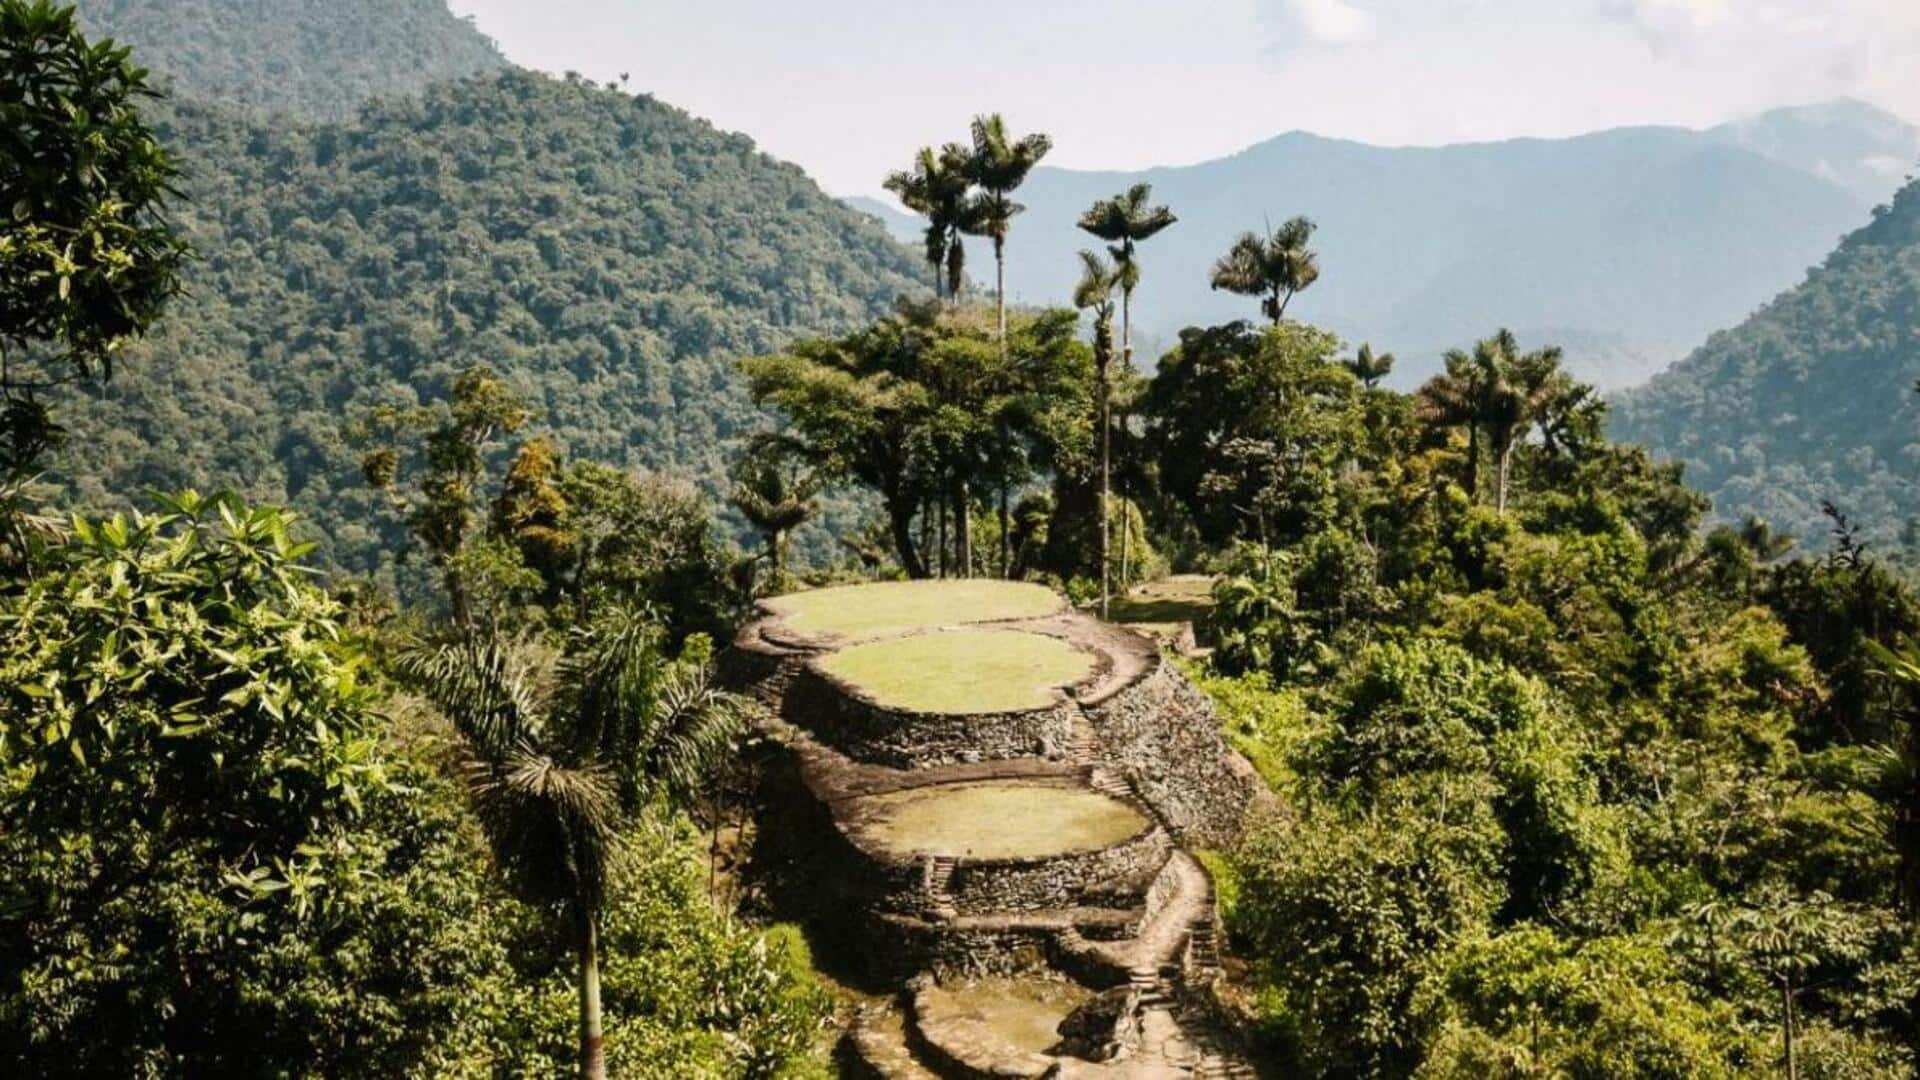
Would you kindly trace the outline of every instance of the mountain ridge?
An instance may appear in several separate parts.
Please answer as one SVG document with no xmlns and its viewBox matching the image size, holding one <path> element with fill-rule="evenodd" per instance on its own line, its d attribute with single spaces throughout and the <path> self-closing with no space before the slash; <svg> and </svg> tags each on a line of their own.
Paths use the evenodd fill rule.
<svg viewBox="0 0 1920 1080">
<path fill-rule="evenodd" d="M 72 0 L 87 32 L 109 36 L 135 47 L 135 60 L 155 73 L 158 85 L 184 97 L 222 102 L 230 106 L 335 120 L 349 119 L 365 100 L 415 92 L 433 83 L 507 68 L 509 62 L 471 20 L 454 15 L 441 0 L 137 0 Z"/>
<path fill-rule="evenodd" d="M 1805 277 L 1738 325 L 1719 331 L 1680 363 L 1617 402 L 1614 429 L 1621 436 L 1646 443 L 1655 453 L 1687 462 L 1689 481 L 1714 498 L 1716 514 L 1727 521 L 1755 515 L 1808 545 L 1819 546 L 1831 528 L 1822 503 L 1829 502 L 1880 543 L 1899 536 L 1905 544 L 1920 514 L 1920 413 L 1913 390 L 1920 373 L 1920 183 L 1909 183 Z"/>
<path fill-rule="evenodd" d="M 735 358 L 775 349 L 799 335 L 850 329 L 889 309 L 898 295 L 918 289 L 913 254 L 819 190 L 801 170 L 670 105 L 585 83 L 511 69 L 368 104 L 353 122 L 292 122 L 185 100 L 154 112 L 158 130 L 188 166 L 177 218 L 201 257 L 187 270 L 187 291 L 98 394 L 60 406 L 71 434 L 52 475 L 85 507 L 117 506 L 137 491 L 235 486 L 252 499 L 304 507 L 331 565 L 364 573 L 382 570 L 381 552 L 401 547 L 399 526 L 381 496 L 364 485 L 346 428 L 378 404 L 406 406 L 444 394 L 454 374 L 474 364 L 496 368 L 568 453 L 619 466 L 671 471 L 721 496 L 734 445 L 767 422 L 733 369 Z"/>
<path fill-rule="evenodd" d="M 1430 373 L 1440 351 L 1507 324 L 1528 338 L 1567 333 L 1574 370 L 1606 387 L 1620 387 L 1684 354 L 1714 330 L 1743 318 L 1818 261 L 1874 204 L 1817 170 L 1786 163 L 1787 143 L 1753 146 L 1729 130 L 1640 124 L 1558 139 L 1531 137 L 1427 147 L 1388 147 L 1300 131 L 1286 132 L 1211 161 L 1138 170 L 1037 169 L 1020 196 L 1030 210 L 1015 222 L 1009 246 L 1009 294 L 1025 302 L 1060 302 L 1072 287 L 1073 251 L 1094 244 L 1072 224 L 1087 203 L 1137 181 L 1150 182 L 1184 220 L 1141 249 L 1146 276 L 1135 310 L 1140 331 L 1165 341 L 1182 325 L 1255 315 L 1240 299 L 1206 289 L 1207 268 L 1238 232 L 1302 212 L 1318 221 L 1323 278 L 1295 302 L 1300 317 L 1402 355 L 1401 386 Z M 898 238 L 918 244 L 917 225 L 894 207 L 869 199 L 862 207 L 886 220 Z M 1920 130 L 1878 111 L 1867 114 L 1888 123 L 1920 159 Z M 1748 122 L 1748 130 L 1797 127 L 1765 113 Z M 989 266 L 986 246 L 974 243 L 968 252 L 973 267 Z"/>
</svg>

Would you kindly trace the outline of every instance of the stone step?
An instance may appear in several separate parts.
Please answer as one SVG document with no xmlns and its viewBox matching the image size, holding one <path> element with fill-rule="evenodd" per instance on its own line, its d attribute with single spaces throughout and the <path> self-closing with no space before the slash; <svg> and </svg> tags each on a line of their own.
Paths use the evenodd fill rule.
<svg viewBox="0 0 1920 1080">
<path fill-rule="evenodd" d="M 1246 1062 L 1218 1055 L 1207 1055 L 1194 1067 L 1193 1076 L 1200 1080 L 1256 1080 L 1258 1073 Z"/>
<path fill-rule="evenodd" d="M 947 897 L 947 889 L 957 865 L 957 859 L 951 856 L 936 856 L 926 859 L 923 864 L 922 875 L 923 891 L 929 899 L 937 901 Z"/>
</svg>

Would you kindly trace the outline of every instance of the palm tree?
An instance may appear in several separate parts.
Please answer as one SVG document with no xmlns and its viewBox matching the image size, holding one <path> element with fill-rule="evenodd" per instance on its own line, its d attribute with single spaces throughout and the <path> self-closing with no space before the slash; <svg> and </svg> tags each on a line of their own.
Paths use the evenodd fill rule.
<svg viewBox="0 0 1920 1080">
<path fill-rule="evenodd" d="M 816 497 L 823 486 L 817 474 L 807 470 L 796 455 L 784 451 L 776 439 L 756 439 L 734 466 L 734 484 L 729 501 L 766 540 L 770 590 L 778 593 L 784 586 L 788 542 L 792 531 L 812 519 L 819 509 Z"/>
<path fill-rule="evenodd" d="M 1508 498 L 1512 455 L 1534 424 L 1555 410 L 1557 402 L 1577 402 L 1587 394 L 1561 370 L 1562 350 L 1553 346 L 1522 355 L 1514 334 L 1505 329 L 1476 343 L 1471 353 L 1453 349 L 1445 356 L 1445 371 L 1425 385 L 1419 393 L 1428 422 L 1445 427 L 1465 426 L 1469 434 L 1468 491 L 1477 499 L 1482 434 L 1496 464 L 1495 502 L 1497 513 L 1504 514 Z"/>
<path fill-rule="evenodd" d="M 1131 366 L 1130 307 L 1132 295 L 1139 281 L 1140 271 L 1136 256 L 1136 243 L 1150 238 L 1178 220 L 1167 206 L 1151 206 L 1151 185 L 1143 183 L 1134 185 L 1125 192 L 1096 202 L 1079 218 L 1078 227 L 1107 242 L 1118 273 L 1121 293 L 1122 341 L 1121 355 L 1123 364 Z"/>
<path fill-rule="evenodd" d="M 999 338 L 1003 355 L 1006 348 L 1007 324 L 1006 314 L 1005 243 L 1012 219 L 1026 208 L 1009 198 L 1051 148 L 1051 137 L 1038 133 L 1016 138 L 1008 132 L 1003 117 L 998 113 L 976 117 L 971 126 L 972 149 L 967 161 L 967 176 L 981 190 L 972 203 L 973 212 L 964 227 L 972 234 L 991 237 L 995 248 Z"/>
<path fill-rule="evenodd" d="M 925 238 L 925 257 L 933 272 L 936 299 L 944 295 L 957 298 L 965 282 L 965 250 L 961 238 L 963 227 L 971 220 L 970 181 L 967 174 L 969 151 L 958 144 L 950 143 L 938 150 L 925 146 L 917 153 L 912 169 L 888 174 L 882 186 L 897 196 L 906 207 L 929 218 Z"/>
<path fill-rule="evenodd" d="M 1795 539 L 1791 536 L 1778 533 L 1763 519 L 1756 515 L 1748 514 L 1737 532 L 1741 542 L 1753 555 L 1758 562 L 1769 563 L 1781 558 L 1795 546 Z"/>
<path fill-rule="evenodd" d="M 598 924 L 611 868 L 620 852 L 619 828 L 624 818 L 655 797 L 685 798 L 737 733 L 741 715 L 728 696 L 713 690 L 708 666 L 668 663 L 661 651 L 661 630 L 641 612 L 616 609 L 576 635 L 567 652 L 554 661 L 478 636 L 402 656 L 401 674 L 450 722 L 463 739 L 470 793 L 501 874 L 520 898 L 562 919 L 575 944 L 579 1009 L 579 1073 L 586 1080 L 605 1080 L 606 1068 L 601 1014 Z"/>
<path fill-rule="evenodd" d="M 1094 353 L 1096 372 L 1095 422 L 1100 433 L 1100 522 L 1098 556 L 1101 571 L 1100 612 L 1103 619 L 1109 615 L 1111 581 L 1109 568 L 1111 447 L 1110 413 L 1111 403 L 1111 370 L 1113 355 L 1112 317 L 1114 306 L 1112 294 L 1120 282 L 1120 270 L 1096 252 L 1083 250 L 1079 254 L 1082 264 L 1082 275 L 1073 295 L 1076 308 L 1092 311 L 1094 318 Z"/>
<path fill-rule="evenodd" d="M 1315 229 L 1314 223 L 1305 217 L 1294 217 L 1266 236 L 1251 232 L 1244 233 L 1215 265 L 1211 279 L 1212 287 L 1243 295 L 1262 297 L 1262 310 L 1276 326 L 1283 320 L 1286 308 L 1293 296 L 1311 286 L 1318 278 L 1317 254 L 1306 247 Z"/>
<path fill-rule="evenodd" d="M 1504 515 L 1510 483 L 1510 469 L 1513 452 L 1534 426 L 1558 408 L 1561 403 L 1584 396 L 1581 387 L 1562 370 L 1563 351 L 1556 345 L 1522 354 L 1512 332 L 1502 329 L 1495 335 L 1496 355 L 1503 361 L 1499 391 L 1491 417 L 1491 446 L 1497 457 L 1496 509 Z"/>
<path fill-rule="evenodd" d="M 969 202 L 960 228 L 968 234 L 989 236 L 993 241 L 996 266 L 997 333 L 1002 371 L 1009 370 L 1005 246 L 1011 220 L 1025 209 L 1009 197 L 1051 148 L 1051 137 L 1037 133 L 1017 138 L 1008 131 L 1003 117 L 998 113 L 976 117 L 971 126 L 971 150 L 965 159 L 965 174 L 980 190 Z M 955 510 L 961 516 L 959 544 L 963 575 L 971 571 L 970 532 L 965 498 Z M 1002 435 L 1001 457 L 1012 460 L 1011 433 Z M 1007 491 L 1003 485 L 1001 512 L 1003 537 L 1008 523 Z"/>
<path fill-rule="evenodd" d="M 1353 358 L 1343 361 L 1343 365 L 1359 379 L 1364 386 L 1370 389 L 1376 387 L 1386 376 L 1390 374 L 1395 362 L 1395 356 L 1390 353 L 1375 354 L 1369 344 L 1362 344 Z"/>
<path fill-rule="evenodd" d="M 1468 436 L 1466 467 L 1466 484 L 1470 498 L 1477 502 L 1480 494 L 1480 441 L 1483 422 L 1490 408 L 1492 363 L 1489 358 L 1481 355 L 1488 343 L 1480 342 L 1472 353 L 1457 349 L 1449 350 L 1444 357 L 1444 371 L 1422 386 L 1418 394 L 1422 420 L 1431 427 L 1441 429 L 1464 428 Z"/>
</svg>

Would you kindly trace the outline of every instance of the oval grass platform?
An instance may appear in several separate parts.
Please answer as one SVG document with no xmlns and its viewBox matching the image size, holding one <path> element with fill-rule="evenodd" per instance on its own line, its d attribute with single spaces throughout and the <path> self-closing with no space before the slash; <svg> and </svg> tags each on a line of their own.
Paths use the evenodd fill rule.
<svg viewBox="0 0 1920 1080">
<path fill-rule="evenodd" d="M 1044 709 L 1058 702 L 1061 688 L 1084 680 L 1094 673 L 1099 663 L 1094 656 L 1058 638 L 1018 630 L 967 629 L 889 638 L 853 645 L 819 658 L 815 666 L 825 677 L 884 708 L 915 713 L 962 715 L 1021 712 Z"/>
<path fill-rule="evenodd" d="M 1065 610 L 1065 599 L 1045 587 L 1029 583 L 982 579 L 885 582 L 828 588 L 792 594 L 763 601 L 762 606 L 777 617 L 784 628 L 796 634 L 854 640 L 934 626 L 1044 617 Z"/>
<path fill-rule="evenodd" d="M 1032 781 L 981 781 L 914 788 L 854 799 L 846 807 L 863 841 L 893 856 L 948 856 L 973 860 L 1041 859 L 1070 853 L 1105 850 L 1139 835 L 1151 825 L 1139 811 L 1119 800 L 1087 788 Z"/>
</svg>

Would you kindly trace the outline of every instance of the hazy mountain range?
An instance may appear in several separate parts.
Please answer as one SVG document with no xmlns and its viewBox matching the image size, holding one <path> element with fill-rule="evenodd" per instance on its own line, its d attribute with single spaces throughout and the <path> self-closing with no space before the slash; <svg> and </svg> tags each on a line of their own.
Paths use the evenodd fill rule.
<svg viewBox="0 0 1920 1080">
<path fill-rule="evenodd" d="M 1017 196 L 1027 207 L 1010 240 L 1009 293 L 1025 302 L 1061 302 L 1077 274 L 1073 252 L 1091 242 L 1073 223 L 1091 201 L 1145 180 L 1182 220 L 1142 249 L 1145 275 L 1135 317 L 1147 337 L 1166 341 L 1180 326 L 1257 314 L 1254 302 L 1208 289 L 1208 268 L 1239 232 L 1302 213 L 1317 221 L 1322 280 L 1291 309 L 1299 316 L 1401 355 L 1403 384 L 1430 371 L 1437 352 L 1508 325 L 1529 341 L 1553 340 L 1566 344 L 1576 370 L 1608 387 L 1637 383 L 1790 285 L 1897 188 L 1907 167 L 1920 160 L 1920 129 L 1861 101 L 1782 109 L 1703 131 L 1664 127 L 1621 128 L 1565 139 L 1526 139 L 1435 147 L 1383 147 L 1292 131 L 1217 161 L 1132 172 L 1091 172 L 1041 167 Z M 918 244 L 918 219 L 875 199 L 852 199 L 907 241 Z M 968 256 L 979 280 L 990 280 L 990 250 L 976 243 Z"/>
<path fill-rule="evenodd" d="M 1920 505 L 1920 402 L 1913 390 L 1920 373 L 1920 184 L 1910 184 L 1801 282 L 1740 325 L 1712 337 L 1692 355 L 1616 403 L 1614 433 L 1688 464 L 1688 481 L 1714 498 L 1717 516 L 1736 521 L 1751 513 L 1814 547 L 1823 547 L 1831 522 L 1823 515 L 1822 502 L 1830 502 L 1868 535 L 1883 543 L 1904 533 L 1909 546 Z"/>
</svg>

